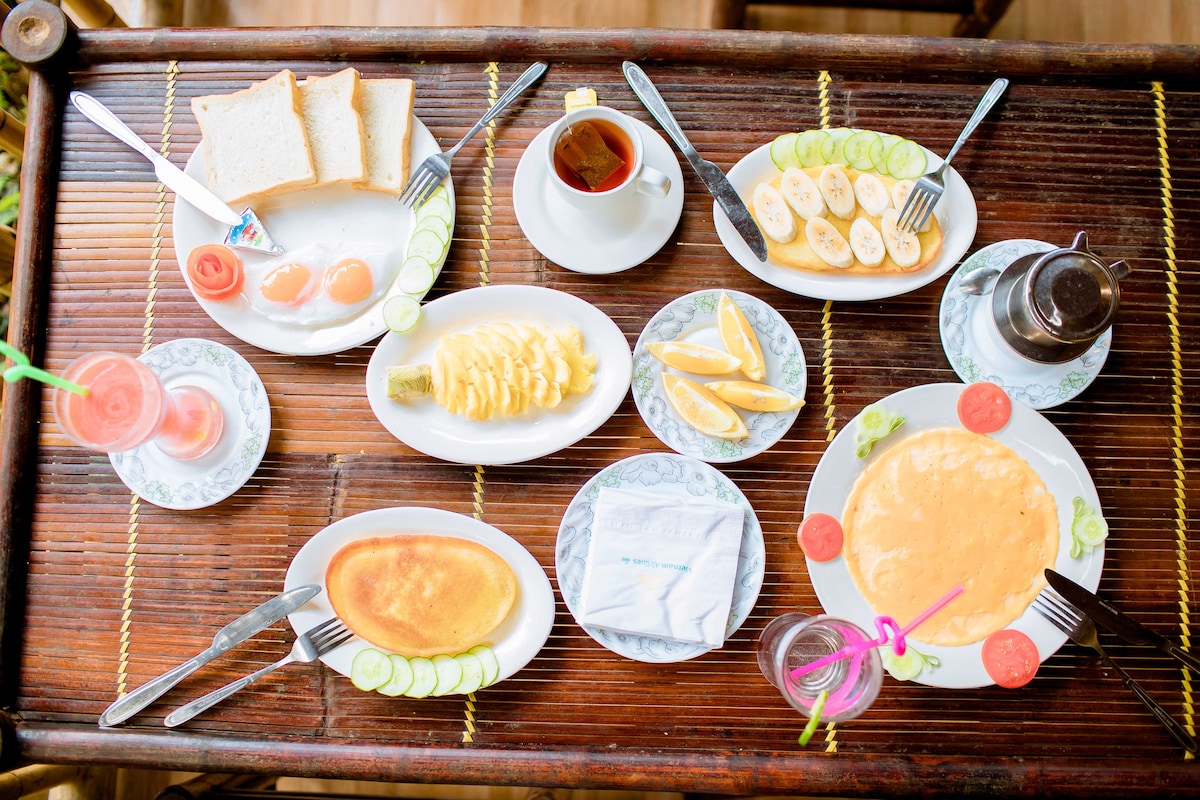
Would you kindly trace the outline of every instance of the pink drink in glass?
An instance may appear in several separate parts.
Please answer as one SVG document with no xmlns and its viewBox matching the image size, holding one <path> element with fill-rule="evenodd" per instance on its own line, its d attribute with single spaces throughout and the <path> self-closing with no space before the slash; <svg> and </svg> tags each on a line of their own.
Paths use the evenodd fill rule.
<svg viewBox="0 0 1200 800">
<path fill-rule="evenodd" d="M 859 627 L 848 621 L 824 615 L 814 616 L 801 613 L 788 613 L 774 619 L 764 629 L 756 645 L 759 669 L 794 708 L 809 716 L 820 691 L 828 691 L 828 696 L 820 715 L 821 720 L 833 722 L 851 719 L 863 713 L 877 697 L 882 684 L 883 668 L 877 648 L 873 648 L 801 675 L 792 675 L 794 670 L 837 651 L 847 645 L 866 641 L 870 638 Z"/>
<path fill-rule="evenodd" d="M 105 452 L 120 452 L 133 449 L 151 441 L 167 456 L 182 460 L 199 458 L 210 451 L 219 439 L 223 428 L 223 418 L 219 405 L 209 392 L 199 387 L 181 386 L 168 390 L 150 368 L 136 359 L 116 353 L 97 352 L 84 355 L 67 366 L 61 376 L 88 389 L 87 395 L 56 388 L 53 402 L 57 420 L 69 439 L 84 447 Z"/>
</svg>

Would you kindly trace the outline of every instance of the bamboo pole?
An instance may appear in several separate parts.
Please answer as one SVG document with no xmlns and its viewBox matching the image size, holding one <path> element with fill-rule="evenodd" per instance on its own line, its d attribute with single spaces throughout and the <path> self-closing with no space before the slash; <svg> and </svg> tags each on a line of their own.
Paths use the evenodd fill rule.
<svg viewBox="0 0 1200 800">
<path fill-rule="evenodd" d="M 127 27 L 125 22 L 111 5 L 103 0 L 62 0 L 61 5 L 71 14 L 81 27 L 91 28 Z"/>
<path fill-rule="evenodd" d="M 24 124 L 6 109 L 0 119 L 0 147 L 15 156 L 20 157 L 24 151 L 25 128 Z"/>
</svg>

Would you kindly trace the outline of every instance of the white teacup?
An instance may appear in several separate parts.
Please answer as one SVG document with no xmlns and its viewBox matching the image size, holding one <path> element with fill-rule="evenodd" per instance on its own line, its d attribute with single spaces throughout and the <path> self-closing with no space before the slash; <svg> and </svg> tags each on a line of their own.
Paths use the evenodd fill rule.
<svg viewBox="0 0 1200 800">
<path fill-rule="evenodd" d="M 543 157 L 551 183 L 562 198 L 573 206 L 590 212 L 607 213 L 618 209 L 636 192 L 656 199 L 666 198 L 672 183 L 667 176 L 644 162 L 644 147 L 640 132 L 635 128 L 633 119 L 615 109 L 604 106 L 590 106 L 571 111 L 552 125 L 546 140 Z M 559 140 L 567 130 L 569 124 L 574 125 L 585 121 L 592 121 L 610 149 L 627 163 L 614 174 L 619 183 L 610 187 L 611 178 L 594 190 L 588 190 L 581 179 L 575 186 L 562 176 L 570 168 L 556 164 L 555 149 Z"/>
</svg>

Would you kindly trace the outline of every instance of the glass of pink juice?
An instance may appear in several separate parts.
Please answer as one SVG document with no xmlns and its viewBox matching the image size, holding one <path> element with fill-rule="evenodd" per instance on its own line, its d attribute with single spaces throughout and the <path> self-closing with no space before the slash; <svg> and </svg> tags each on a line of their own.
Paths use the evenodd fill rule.
<svg viewBox="0 0 1200 800">
<path fill-rule="evenodd" d="M 87 388 L 86 395 L 56 387 L 53 403 L 57 421 L 69 438 L 83 447 L 104 452 L 123 452 L 152 441 L 167 457 L 183 460 L 199 458 L 209 452 L 219 440 L 223 429 L 223 416 L 218 403 L 208 391 L 196 386 L 181 386 L 168 389 L 148 366 L 134 358 L 112 352 L 94 352 L 76 359 L 62 373 L 63 378 Z"/>
<path fill-rule="evenodd" d="M 882 684 L 883 668 L 878 649 L 872 648 L 848 658 L 835 661 L 802 675 L 793 675 L 794 670 L 840 650 L 844 646 L 869 640 L 864 630 L 849 621 L 825 615 L 815 616 L 797 612 L 781 615 L 767 624 L 756 644 L 758 666 L 765 676 L 794 708 L 811 717 L 814 704 L 822 690 L 829 693 L 820 714 L 820 720 L 833 722 L 851 719 L 863 713 L 877 697 Z"/>
</svg>

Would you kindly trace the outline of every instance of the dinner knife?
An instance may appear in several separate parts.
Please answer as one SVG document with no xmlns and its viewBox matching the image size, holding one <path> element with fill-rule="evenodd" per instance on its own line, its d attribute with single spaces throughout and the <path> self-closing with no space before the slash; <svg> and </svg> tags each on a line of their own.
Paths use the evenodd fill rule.
<svg viewBox="0 0 1200 800">
<path fill-rule="evenodd" d="M 1152 646 L 1170 655 L 1195 672 L 1200 673 L 1200 658 L 1180 648 L 1161 635 L 1151 630 L 1085 588 L 1051 569 L 1045 569 L 1045 575 L 1050 585 L 1056 592 L 1098 624 L 1131 644 Z"/>
<path fill-rule="evenodd" d="M 622 68 L 628 83 L 650 113 L 660 124 L 683 154 L 722 209 L 731 223 L 759 261 L 766 261 L 767 254 L 765 241 L 760 230 L 743 201 L 722 170 L 715 164 L 702 158 L 690 142 L 652 82 L 640 67 L 632 62 L 624 61 Z"/>
<path fill-rule="evenodd" d="M 97 99 L 81 91 L 71 91 L 70 96 L 71 103 L 88 119 L 145 157 L 153 164 L 155 174 L 159 180 L 187 202 L 212 219 L 230 226 L 239 226 L 243 217 L 203 185 L 152 148 L 110 110 Z"/>
<path fill-rule="evenodd" d="M 293 612 L 318 593 L 321 587 L 313 583 L 292 589 L 266 602 L 223 627 L 216 635 L 211 646 L 191 659 L 153 679 L 117 700 L 100 715 L 99 722 L 100 727 L 108 727 L 121 723 L 143 709 L 197 669 Z"/>
</svg>

